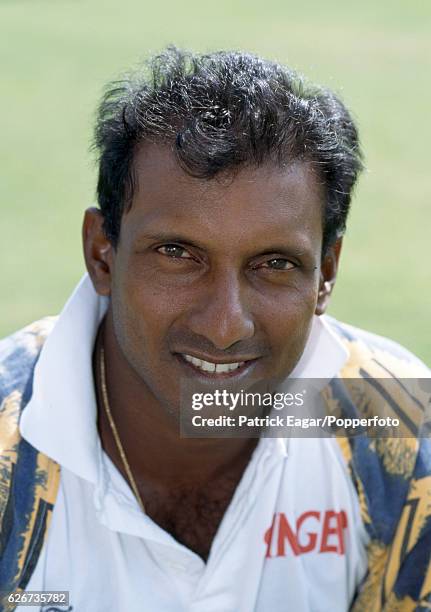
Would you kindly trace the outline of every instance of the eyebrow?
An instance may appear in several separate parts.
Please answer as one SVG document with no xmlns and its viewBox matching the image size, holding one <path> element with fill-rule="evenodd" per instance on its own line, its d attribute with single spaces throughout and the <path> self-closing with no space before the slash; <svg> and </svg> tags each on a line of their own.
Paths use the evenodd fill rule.
<svg viewBox="0 0 431 612">
<path fill-rule="evenodd" d="M 204 246 L 196 242 L 191 240 L 184 235 L 168 232 L 160 232 L 156 233 L 145 233 L 141 234 L 137 237 L 137 241 L 145 240 L 149 240 L 159 242 L 170 242 L 174 243 L 178 242 L 201 249 L 204 249 Z"/>
</svg>

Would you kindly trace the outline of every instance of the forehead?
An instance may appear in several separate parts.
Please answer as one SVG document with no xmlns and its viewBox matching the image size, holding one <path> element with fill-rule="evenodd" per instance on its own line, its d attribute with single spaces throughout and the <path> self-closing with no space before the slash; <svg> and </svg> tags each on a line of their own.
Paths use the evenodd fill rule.
<svg viewBox="0 0 431 612">
<path fill-rule="evenodd" d="M 172 232 L 187 233 L 192 238 L 198 236 L 203 243 L 241 246 L 243 242 L 249 246 L 251 242 L 257 245 L 266 237 L 276 240 L 288 237 L 310 244 L 321 242 L 324 201 L 324 189 L 310 163 L 298 161 L 282 168 L 270 163 L 257 167 L 244 167 L 233 173 L 222 173 L 211 179 L 203 179 L 192 177 L 182 170 L 173 154 L 166 146 L 147 145 L 138 151 L 134 159 L 135 189 L 130 209 L 124 214 L 122 222 L 121 237 L 132 241 L 142 233 Z"/>
</svg>

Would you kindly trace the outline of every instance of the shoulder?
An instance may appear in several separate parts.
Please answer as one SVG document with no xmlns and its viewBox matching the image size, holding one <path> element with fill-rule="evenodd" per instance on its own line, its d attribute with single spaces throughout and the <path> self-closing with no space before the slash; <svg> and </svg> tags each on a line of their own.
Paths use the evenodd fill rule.
<svg viewBox="0 0 431 612">
<path fill-rule="evenodd" d="M 430 573 L 429 552 L 431 544 L 431 441 L 429 437 L 431 398 L 431 370 L 414 355 L 396 342 L 326 317 L 332 329 L 347 349 L 348 357 L 344 367 L 329 385 L 326 399 L 329 410 L 341 416 L 356 419 L 390 417 L 398 420 L 400 427 L 356 430 L 337 438 L 349 468 L 351 477 L 357 492 L 362 521 L 370 537 L 367 549 L 369 566 L 369 571 L 352 608 L 356 612 L 373 609 L 395 609 L 404 604 L 419 609 L 421 602 L 429 601 L 429 584 L 424 578 Z"/>
<path fill-rule="evenodd" d="M 23 329 L 0 341 L 0 447 L 8 449 L 14 449 L 18 448 L 20 437 L 18 426 L 22 411 L 30 399 L 33 391 L 33 376 L 34 368 L 41 350 L 45 341 L 57 320 L 53 317 L 49 317 L 33 323 Z M 0 459 L 0 463 L 8 460 L 7 454 L 3 453 Z"/>
<path fill-rule="evenodd" d="M 431 378 L 431 370 L 416 356 L 400 344 L 390 339 L 339 321 L 326 315 L 325 320 L 347 349 L 349 356 L 342 375 L 354 377 L 360 375 L 360 371 L 366 364 L 377 377 L 412 378 Z"/>
<path fill-rule="evenodd" d="M 377 419 L 397 421 L 398 425 L 371 426 L 367 428 L 345 431 L 346 437 L 339 439 L 359 495 L 363 519 L 370 532 L 371 536 L 388 545 L 392 539 L 397 525 L 414 483 L 431 478 L 431 443 L 426 433 L 430 424 L 431 372 L 415 355 L 394 341 L 328 318 L 328 322 L 348 351 L 347 363 L 329 385 L 326 399 L 329 410 L 339 416 L 354 419 Z M 423 487 L 414 486 L 415 492 L 424 491 Z"/>
<path fill-rule="evenodd" d="M 36 322 L 0 341 L 0 539 L 3 544 L 0 556 L 0 583 L 7 586 L 7 590 L 15 590 L 18 586 L 24 588 L 37 561 L 54 503 L 59 481 L 59 468 L 52 460 L 40 453 L 20 435 L 19 422 L 22 411 L 32 396 L 34 367 L 45 341 L 55 324 L 56 318 L 47 318 Z"/>
<path fill-rule="evenodd" d="M 18 391 L 22 393 L 27 383 L 28 379 L 32 374 L 35 363 L 46 339 L 53 328 L 56 321 L 56 317 L 47 317 L 29 325 L 6 338 L 0 340 L 0 403 L 14 391 Z"/>
<path fill-rule="evenodd" d="M 370 538 L 367 548 L 369 570 L 352 608 L 356 612 L 374 609 L 394 610 L 405 604 L 409 609 L 422 609 L 421 603 L 429 600 L 429 582 L 425 578 L 430 573 L 429 554 L 431 543 L 431 441 L 429 434 L 431 423 L 431 370 L 412 353 L 396 342 L 332 319 L 326 318 L 329 325 L 347 349 L 348 357 L 343 368 L 328 386 L 327 403 L 329 410 L 339 416 L 354 419 L 389 417 L 398 421 L 399 426 L 345 431 L 337 439 L 345 458 L 357 493 L 362 521 Z"/>
</svg>

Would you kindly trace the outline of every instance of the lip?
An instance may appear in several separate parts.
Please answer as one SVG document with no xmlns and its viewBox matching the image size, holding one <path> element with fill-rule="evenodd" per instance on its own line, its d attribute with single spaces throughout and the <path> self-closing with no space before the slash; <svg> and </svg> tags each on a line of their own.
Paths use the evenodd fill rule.
<svg viewBox="0 0 431 612">
<path fill-rule="evenodd" d="M 182 353 L 177 352 L 174 354 L 181 366 L 186 367 L 189 372 L 192 372 L 197 375 L 206 380 L 212 380 L 235 379 L 248 375 L 255 365 L 259 358 L 246 358 L 242 357 L 233 359 L 208 357 L 209 356 L 197 355 L 192 352 L 184 351 L 185 354 L 210 362 L 217 364 L 224 364 L 245 362 L 243 366 L 237 368 L 229 372 L 221 372 L 217 373 L 209 372 L 203 370 L 188 361 L 184 358 Z"/>
</svg>

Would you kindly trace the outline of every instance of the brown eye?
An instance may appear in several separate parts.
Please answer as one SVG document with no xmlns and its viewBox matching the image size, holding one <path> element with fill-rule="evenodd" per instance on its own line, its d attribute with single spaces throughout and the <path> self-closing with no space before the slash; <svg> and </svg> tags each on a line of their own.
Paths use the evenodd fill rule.
<svg viewBox="0 0 431 612">
<path fill-rule="evenodd" d="M 267 261 L 262 264 L 261 267 L 270 269 L 275 270 L 289 270 L 295 268 L 297 265 L 287 259 L 283 258 L 275 258 Z"/>
<path fill-rule="evenodd" d="M 178 245 L 172 244 L 168 244 L 157 248 L 158 252 L 168 257 L 173 258 L 191 259 L 191 256 L 186 249 Z"/>
</svg>

